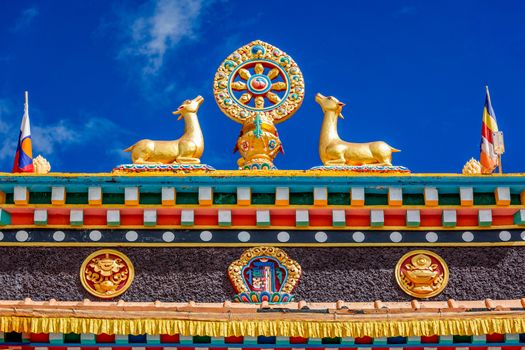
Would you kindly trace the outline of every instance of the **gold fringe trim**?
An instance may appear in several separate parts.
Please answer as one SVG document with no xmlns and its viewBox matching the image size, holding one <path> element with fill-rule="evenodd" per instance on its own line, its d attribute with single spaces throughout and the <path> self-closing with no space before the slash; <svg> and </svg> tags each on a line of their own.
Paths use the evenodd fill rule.
<svg viewBox="0 0 525 350">
<path fill-rule="evenodd" d="M 55 318 L 39 317 L 0 316 L 0 331 L 7 332 L 56 333 L 133 334 L 173 334 L 211 336 L 217 337 L 236 336 L 295 336 L 309 338 L 340 337 L 359 337 L 366 336 L 375 337 L 453 335 L 477 335 L 497 333 L 504 334 L 514 334 L 525 333 L 525 315 L 507 315 L 503 317 L 484 317 L 445 319 L 350 321 L 301 321 L 279 320 L 242 320 L 220 321 L 184 320 L 162 319 L 112 319 L 59 317 Z"/>
</svg>

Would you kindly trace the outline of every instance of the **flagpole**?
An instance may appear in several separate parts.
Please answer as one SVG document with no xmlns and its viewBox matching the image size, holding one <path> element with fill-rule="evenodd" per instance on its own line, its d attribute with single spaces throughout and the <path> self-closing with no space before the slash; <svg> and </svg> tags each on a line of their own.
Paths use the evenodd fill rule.
<svg viewBox="0 0 525 350">
<path fill-rule="evenodd" d="M 28 111 L 28 91 L 25 91 L 25 102 L 24 108 L 25 110 L 23 111 L 27 113 Z"/>
</svg>

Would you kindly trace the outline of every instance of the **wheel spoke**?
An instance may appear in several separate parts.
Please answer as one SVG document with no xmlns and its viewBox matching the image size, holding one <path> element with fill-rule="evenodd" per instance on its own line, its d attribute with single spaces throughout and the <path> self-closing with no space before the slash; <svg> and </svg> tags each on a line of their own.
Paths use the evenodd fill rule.
<svg viewBox="0 0 525 350">
<path fill-rule="evenodd" d="M 286 90 L 287 86 L 288 85 L 284 82 L 277 82 L 272 84 L 271 89 L 277 91 L 281 91 Z"/>
<path fill-rule="evenodd" d="M 280 102 L 281 100 L 279 96 L 272 92 L 268 92 L 266 95 L 266 96 L 270 102 L 271 101 L 274 104 L 276 104 Z"/>
<path fill-rule="evenodd" d="M 264 108 L 264 98 L 265 97 L 259 96 L 255 98 L 255 107 L 258 108 Z"/>
<path fill-rule="evenodd" d="M 279 70 L 276 68 L 272 68 L 274 69 L 271 69 L 267 76 L 268 76 L 269 79 L 272 80 L 278 76 L 279 74 Z"/>
<path fill-rule="evenodd" d="M 240 81 L 236 81 L 231 84 L 232 89 L 236 91 L 239 91 L 246 90 L 246 88 L 247 88 L 245 83 Z"/>
<path fill-rule="evenodd" d="M 264 72 L 264 68 L 262 64 L 258 63 L 257 63 L 254 68 L 254 72 L 257 74 L 262 74 Z"/>
<path fill-rule="evenodd" d="M 240 102 L 245 105 L 249 103 L 249 102 L 252 98 L 252 95 L 250 93 L 246 92 L 240 96 L 239 101 Z"/>
<path fill-rule="evenodd" d="M 251 76 L 251 74 L 247 69 L 243 68 L 239 70 L 239 76 L 245 80 L 248 80 Z"/>
</svg>

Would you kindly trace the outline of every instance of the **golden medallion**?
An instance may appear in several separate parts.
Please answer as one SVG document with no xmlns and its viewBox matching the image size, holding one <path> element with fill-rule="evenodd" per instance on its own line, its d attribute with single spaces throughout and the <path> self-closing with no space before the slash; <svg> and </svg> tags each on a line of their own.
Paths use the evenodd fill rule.
<svg viewBox="0 0 525 350">
<path fill-rule="evenodd" d="M 448 267 L 444 260 L 438 255 L 430 251 L 424 250 L 414 250 L 404 255 L 398 262 L 395 269 L 395 275 L 397 283 L 404 292 L 412 296 L 419 298 L 429 298 L 440 294 L 445 288 L 449 279 L 449 274 Z"/>
<path fill-rule="evenodd" d="M 272 45 L 259 40 L 256 40 L 238 49 L 228 56 L 218 69 L 214 81 L 214 96 L 221 110 L 230 118 L 242 124 L 247 120 L 252 119 L 259 115 L 277 124 L 291 117 L 301 105 L 304 98 L 304 83 L 303 76 L 298 66 L 292 58 L 283 51 Z"/>
<path fill-rule="evenodd" d="M 84 261 L 80 270 L 80 277 L 83 287 L 91 294 L 97 297 L 106 299 L 118 296 L 125 292 L 130 286 L 134 277 L 134 269 L 132 264 L 127 256 L 118 251 L 109 249 L 103 249 L 95 252 L 88 256 Z"/>
</svg>

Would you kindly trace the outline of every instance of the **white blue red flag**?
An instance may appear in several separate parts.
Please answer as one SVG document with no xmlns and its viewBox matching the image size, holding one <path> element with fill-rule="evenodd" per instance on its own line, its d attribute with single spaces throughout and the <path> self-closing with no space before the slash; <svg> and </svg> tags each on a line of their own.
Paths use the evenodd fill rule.
<svg viewBox="0 0 525 350">
<path fill-rule="evenodd" d="M 25 100 L 24 113 L 21 125 L 13 169 L 13 173 L 26 172 L 32 172 L 34 171 L 32 155 L 32 144 L 31 137 L 29 116 L 28 111 L 28 95 L 25 91 Z"/>
</svg>

